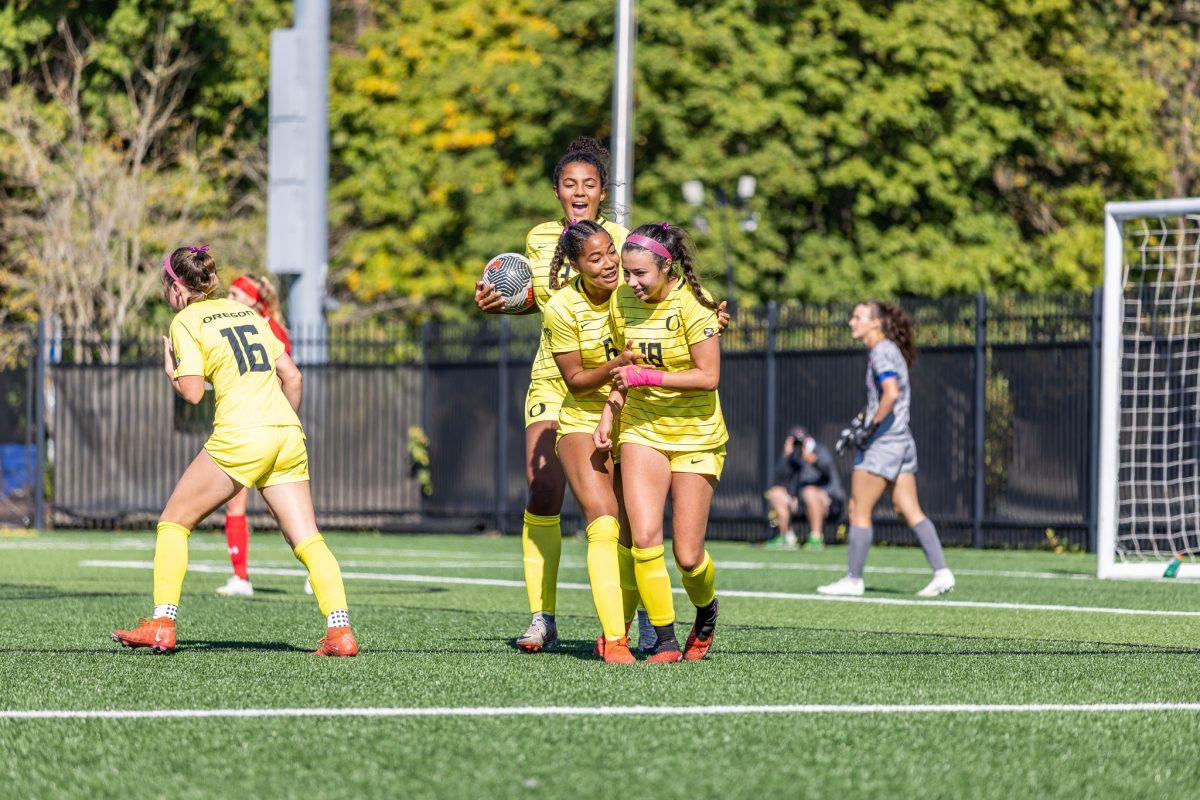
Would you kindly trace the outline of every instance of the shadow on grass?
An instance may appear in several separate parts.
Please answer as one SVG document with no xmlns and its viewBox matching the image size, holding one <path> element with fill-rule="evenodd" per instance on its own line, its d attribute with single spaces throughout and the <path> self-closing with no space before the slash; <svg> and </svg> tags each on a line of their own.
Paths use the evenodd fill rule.
<svg viewBox="0 0 1200 800">
<path fill-rule="evenodd" d="M 291 644 L 280 642 L 256 642 L 221 640 L 200 640 L 190 639 L 179 644 L 175 652 L 234 652 L 238 651 L 310 653 L 316 647 L 315 642 L 312 647 L 306 648 L 297 647 Z"/>
<path fill-rule="evenodd" d="M 31 584 L 0 583 L 0 601 L 35 601 L 50 600 L 143 597 L 146 592 L 82 591 L 74 591 L 64 590 L 56 586 Z"/>
</svg>

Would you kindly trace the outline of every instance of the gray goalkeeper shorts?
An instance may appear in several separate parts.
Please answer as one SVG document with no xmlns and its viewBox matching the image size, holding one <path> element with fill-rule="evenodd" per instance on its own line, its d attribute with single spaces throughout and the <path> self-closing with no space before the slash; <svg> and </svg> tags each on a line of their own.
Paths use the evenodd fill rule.
<svg viewBox="0 0 1200 800">
<path fill-rule="evenodd" d="M 862 470 L 879 476 L 894 482 L 900 473 L 915 473 L 919 470 L 915 442 L 910 432 L 906 430 L 900 434 L 890 434 L 870 442 L 865 450 L 859 451 L 854 462 L 854 470 Z"/>
</svg>

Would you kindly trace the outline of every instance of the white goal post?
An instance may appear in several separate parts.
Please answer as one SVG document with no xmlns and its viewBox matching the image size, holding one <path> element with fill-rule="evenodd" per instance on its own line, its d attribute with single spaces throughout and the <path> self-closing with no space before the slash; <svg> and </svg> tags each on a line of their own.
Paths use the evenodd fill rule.
<svg viewBox="0 0 1200 800">
<path fill-rule="evenodd" d="M 1200 446 L 1200 295 L 1200 197 L 1166 200 L 1108 203 L 1105 208 L 1105 243 L 1097 526 L 1098 574 L 1100 578 L 1160 578 L 1175 553 L 1183 557 L 1178 577 L 1200 577 Z"/>
</svg>

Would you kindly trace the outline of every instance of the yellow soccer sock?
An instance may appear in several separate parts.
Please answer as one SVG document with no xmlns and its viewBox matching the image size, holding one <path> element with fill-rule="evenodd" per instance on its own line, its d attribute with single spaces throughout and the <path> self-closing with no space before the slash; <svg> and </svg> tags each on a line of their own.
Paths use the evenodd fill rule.
<svg viewBox="0 0 1200 800">
<path fill-rule="evenodd" d="M 169 605 L 178 606 L 180 600 L 182 587 L 188 564 L 188 538 L 191 532 L 182 526 L 171 522 L 159 522 L 157 526 L 157 535 L 153 567 L 153 597 L 155 606 Z"/>
<path fill-rule="evenodd" d="M 555 614 L 557 580 L 562 544 L 560 515 L 541 516 L 525 511 L 523 516 L 522 545 L 525 580 L 531 613 L 543 612 L 551 615 Z"/>
<path fill-rule="evenodd" d="M 680 568 L 682 576 L 682 583 L 693 605 L 699 608 L 704 608 L 711 604 L 715 597 L 715 568 L 712 560 L 706 549 L 701 563 L 693 570 L 687 571 Z"/>
<path fill-rule="evenodd" d="M 664 626 L 673 624 L 675 616 L 669 575 L 666 568 L 663 544 L 649 548 L 632 547 L 631 552 L 635 562 L 634 566 L 636 581 L 642 601 L 651 623 L 656 626 Z"/>
<path fill-rule="evenodd" d="M 308 570 L 310 583 L 321 613 L 327 617 L 333 612 L 349 610 L 339 565 L 322 536 L 318 533 L 301 541 L 294 549 L 294 555 Z"/>
<path fill-rule="evenodd" d="M 588 545 L 586 558 L 589 580 L 597 613 L 606 639 L 615 640 L 625 635 L 618 551 L 619 522 L 613 516 L 602 516 L 590 523 L 586 529 Z"/>
<path fill-rule="evenodd" d="M 634 566 L 634 559 L 630 548 L 618 544 L 617 551 L 622 597 L 624 622 L 630 623 L 635 616 L 640 600 L 640 596 L 638 592 Z"/>
</svg>

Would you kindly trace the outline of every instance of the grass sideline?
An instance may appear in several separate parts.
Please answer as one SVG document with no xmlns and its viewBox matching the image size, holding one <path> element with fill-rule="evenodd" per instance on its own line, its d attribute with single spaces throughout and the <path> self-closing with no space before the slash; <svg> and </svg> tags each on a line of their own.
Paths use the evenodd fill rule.
<svg viewBox="0 0 1200 800">
<path fill-rule="evenodd" d="M 254 534 L 250 555 L 257 596 L 248 602 L 214 597 L 227 565 L 221 536 L 194 533 L 180 620 L 180 651 L 166 658 L 119 650 L 106 635 L 149 611 L 150 570 L 127 566 L 81 566 L 87 562 L 147 562 L 154 542 L 150 533 L 59 532 L 0 539 L 0 710 L 385 709 L 451 710 L 568 707 L 589 713 L 464 716 L 182 717 L 159 719 L 0 719 L 0 777 L 23 796 L 126 796 L 138 786 L 178 798 L 247 793 L 257 796 L 560 797 L 613 792 L 622 797 L 901 797 L 1195 797 L 1200 791 L 1195 708 L 1089 712 L 1056 708 L 1063 705 L 1200 702 L 1200 619 L 1140 612 L 1200 610 L 1200 586 L 1181 582 L 1094 581 L 1094 559 L 1076 554 L 948 551 L 960 585 L 950 599 L 980 605 L 843 603 L 803 598 L 844 566 L 844 548 L 811 555 L 715 542 L 719 589 L 727 590 L 713 653 L 703 664 L 614 668 L 593 661 L 590 652 L 597 626 L 587 590 L 559 590 L 560 649 L 524 657 L 510 643 L 527 619 L 517 540 L 477 537 L 326 534 L 348 575 L 407 575 L 405 581 L 349 577 L 346 585 L 364 654 L 354 660 L 317 660 L 306 655 L 322 632 L 314 601 L 303 593 L 298 565 L 276 533 Z M 877 548 L 871 553 L 868 598 L 909 600 L 927 579 L 919 549 Z M 589 708 L 792 706 L 775 712 L 600 715 Z M 560 579 L 566 584 L 585 584 L 584 543 L 568 539 Z M 676 596 L 681 637 L 692 617 L 684 596 Z M 974 710 L 976 706 L 1056 705 L 1047 710 Z"/>
</svg>

